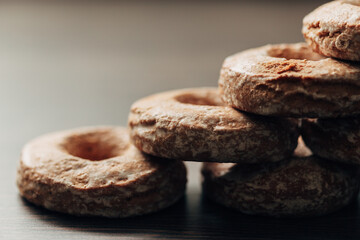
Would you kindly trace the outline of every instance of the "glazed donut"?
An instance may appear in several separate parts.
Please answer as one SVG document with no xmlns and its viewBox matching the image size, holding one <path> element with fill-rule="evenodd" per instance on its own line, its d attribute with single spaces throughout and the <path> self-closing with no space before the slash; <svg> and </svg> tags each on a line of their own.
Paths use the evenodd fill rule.
<svg viewBox="0 0 360 240">
<path fill-rule="evenodd" d="M 315 51 L 325 56 L 337 58 L 345 60 L 360 61 L 360 0 L 342 1 L 332 1 L 321 6 L 306 16 L 303 21 L 303 27 L 302 31 L 305 39 L 312 48 Z"/>
<path fill-rule="evenodd" d="M 352 118 L 322 119 L 303 119 L 301 129 L 304 140 L 311 150 L 317 155 L 324 158 L 354 164 L 360 164 L 360 120 L 357 116 Z"/>
<path fill-rule="evenodd" d="M 304 43 L 292 44 L 270 45 L 245 51 L 226 58 L 221 70 L 219 84 L 224 101 L 229 105 L 244 111 L 262 115 L 293 117 L 334 117 L 354 115 L 360 112 L 360 66 L 335 60 L 330 58 L 325 58 L 314 52 Z"/>
<path fill-rule="evenodd" d="M 24 147 L 17 175 L 17 184 L 21 195 L 29 201 L 37 205 L 42 206 L 50 210 L 76 215 L 88 215 L 108 217 L 126 217 L 145 214 L 165 208 L 174 203 L 183 195 L 186 183 L 186 170 L 184 164 L 180 161 L 170 161 L 144 155 L 130 144 L 128 132 L 125 128 L 117 127 L 90 127 L 45 135 L 30 142 Z"/>
<path fill-rule="evenodd" d="M 295 148 L 298 135 L 296 123 L 286 119 L 278 119 L 258 116 L 242 113 L 230 107 L 224 106 L 218 94 L 218 88 L 198 88 L 196 89 L 185 89 L 161 93 L 139 100 L 132 105 L 129 120 L 130 134 L 134 145 L 144 152 L 152 155 L 166 158 L 199 161 L 234 162 L 251 162 L 278 161 L 289 156 Z"/>
<path fill-rule="evenodd" d="M 337 210 L 349 204 L 357 195 L 359 187 L 358 174 L 358 167 L 354 167 L 344 164 L 335 163 L 323 160 L 314 156 L 306 156 L 296 155 L 284 161 L 274 163 L 252 164 L 216 163 L 204 163 L 202 168 L 203 184 L 202 182 L 204 195 L 212 200 L 220 204 L 240 211 L 246 214 L 271 216 L 280 217 L 299 217 L 323 215 Z M 309 152 L 306 150 L 299 150 L 298 152 Z"/>
</svg>

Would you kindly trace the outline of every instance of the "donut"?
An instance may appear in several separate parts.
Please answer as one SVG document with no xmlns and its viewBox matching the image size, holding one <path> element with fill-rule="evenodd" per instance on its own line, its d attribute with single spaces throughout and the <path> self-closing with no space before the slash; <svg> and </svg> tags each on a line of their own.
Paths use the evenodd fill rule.
<svg viewBox="0 0 360 240">
<path fill-rule="evenodd" d="M 283 161 L 274 163 L 250 164 L 220 163 L 204 163 L 202 169 L 202 174 L 203 180 L 202 185 L 204 195 L 213 201 L 246 214 L 280 217 L 306 217 L 323 215 L 337 210 L 349 204 L 357 195 L 359 187 L 359 183 L 358 178 L 359 168 L 344 164 L 336 163 L 313 156 L 302 155 L 298 153 L 308 153 L 308 150 L 300 149 L 291 157 Z"/>
<path fill-rule="evenodd" d="M 314 52 L 304 43 L 290 44 L 269 45 L 245 51 L 226 58 L 222 67 L 219 80 L 222 98 L 227 104 L 240 110 L 260 115 L 290 117 L 330 117 L 351 116 L 360 112 L 360 65 L 342 62 L 334 59 L 324 57 Z"/>
<path fill-rule="evenodd" d="M 171 91 L 153 95 L 139 100 L 132 105 L 129 120 L 130 134 L 134 145 L 143 152 L 165 158 L 195 161 L 238 162 L 251 162 L 278 161 L 289 156 L 295 148 L 298 135 L 296 123 L 291 120 L 257 116 L 246 114 L 224 105 L 219 96 L 217 88 L 196 88 Z"/>
<path fill-rule="evenodd" d="M 309 14 L 303 19 L 303 26 L 302 30 L 305 40 L 311 47 L 315 51 L 325 56 L 346 60 L 356 61 L 360 61 L 360 0 L 344 1 L 333 1 L 325 4 L 319 7 Z"/>
<path fill-rule="evenodd" d="M 306 143 L 313 153 L 321 157 L 335 161 L 339 161 L 354 164 L 360 164 L 360 121 L 359 117 L 351 117 L 347 118 L 325 119 L 303 119 L 301 129 L 302 135 Z"/>
<path fill-rule="evenodd" d="M 54 211 L 76 215 L 111 217 L 127 217 L 154 212 L 167 207 L 176 202 L 184 193 L 186 182 L 186 170 L 184 164 L 180 161 L 169 161 L 145 155 L 135 148 L 130 142 L 127 129 L 120 127 L 89 127 L 59 132 L 45 135 L 27 143 L 23 149 L 17 175 L 17 184 L 21 195 L 30 202 Z"/>
</svg>

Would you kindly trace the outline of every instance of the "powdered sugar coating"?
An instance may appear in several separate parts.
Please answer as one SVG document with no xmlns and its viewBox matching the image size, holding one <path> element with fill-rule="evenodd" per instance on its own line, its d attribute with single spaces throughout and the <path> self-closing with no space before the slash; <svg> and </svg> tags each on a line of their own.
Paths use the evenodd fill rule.
<svg viewBox="0 0 360 240">
<path fill-rule="evenodd" d="M 110 217 L 125 217 L 144 214 L 156 211 L 171 205 L 183 195 L 186 182 L 186 170 L 184 164 L 178 160 L 166 161 L 152 157 L 143 154 L 130 144 L 128 132 L 125 128 L 117 127 L 90 127 L 85 128 L 49 134 L 36 139 L 26 144 L 23 150 L 17 176 L 17 182 L 21 195 L 31 202 L 51 210 L 77 215 L 90 215 Z M 109 158 L 100 160 L 91 160 L 71 155 L 66 148 L 67 144 L 72 145 L 78 137 L 84 142 L 94 144 L 85 146 L 84 151 L 92 151 L 101 144 L 111 144 L 110 147 L 118 148 L 115 155 Z"/>
<path fill-rule="evenodd" d="M 360 65 L 338 61 L 334 59 L 324 57 L 314 52 L 304 43 L 290 44 L 270 45 L 245 51 L 226 58 L 222 67 L 219 80 L 219 85 L 223 99 L 229 105 L 244 111 L 262 115 L 293 117 L 334 117 L 354 115 L 360 112 Z"/>
<path fill-rule="evenodd" d="M 197 161 L 236 162 L 248 162 L 279 161 L 291 154 L 295 147 L 298 135 L 296 123 L 286 119 L 279 119 L 256 116 L 240 112 L 223 104 L 216 88 L 198 88 L 172 91 L 158 94 L 142 99 L 132 105 L 129 120 L 130 133 L 133 142 L 140 150 L 152 155 L 169 158 Z"/>
<path fill-rule="evenodd" d="M 341 0 L 343 1 L 333 1 L 325 4 L 316 9 L 305 17 L 303 21 L 303 27 L 302 32 L 308 44 L 317 52 L 325 56 L 337 58 L 345 60 L 360 61 L 360 2 L 356 0 L 348 1 Z"/>
</svg>

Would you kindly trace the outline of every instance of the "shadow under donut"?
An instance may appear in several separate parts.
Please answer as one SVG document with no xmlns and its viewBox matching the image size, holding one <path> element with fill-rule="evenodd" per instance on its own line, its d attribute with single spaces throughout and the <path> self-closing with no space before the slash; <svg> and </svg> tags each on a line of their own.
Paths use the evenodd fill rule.
<svg viewBox="0 0 360 240">
<path fill-rule="evenodd" d="M 171 206 L 158 212 L 145 215 L 127 218 L 111 218 L 95 217 L 75 216 L 51 211 L 33 204 L 21 197 L 19 198 L 23 205 L 25 212 L 30 215 L 34 219 L 44 222 L 49 226 L 53 226 L 67 229 L 71 231 L 89 232 L 98 233 L 102 235 L 108 235 L 115 234 L 120 237 L 122 235 L 127 237 L 131 237 L 162 238 L 165 231 L 169 237 L 180 233 L 186 231 L 188 219 L 187 220 L 188 213 L 187 212 L 188 198 L 184 196 L 177 202 Z"/>
<path fill-rule="evenodd" d="M 204 224 L 215 233 L 219 233 L 219 236 L 224 235 L 235 238 L 240 235 L 244 239 L 293 239 L 355 239 L 360 233 L 360 217 L 359 219 L 360 209 L 359 204 L 360 200 L 359 198 L 346 207 L 333 213 L 324 216 L 307 218 L 279 218 L 247 215 L 213 202 L 202 194 L 199 213 L 205 221 Z"/>
<path fill-rule="evenodd" d="M 49 226 L 54 226 L 74 232 L 83 232 L 94 233 L 107 236 L 142 238 L 156 238 L 167 239 L 171 238 L 196 239 L 292 239 L 357 239 L 353 236 L 359 236 L 360 232 L 360 213 L 359 200 L 353 202 L 348 206 L 336 212 L 325 216 L 312 218 L 298 218 L 286 219 L 246 215 L 234 210 L 215 203 L 211 201 L 194 189 L 189 189 L 186 195 L 180 199 L 177 203 L 164 210 L 154 213 L 142 216 L 121 219 L 117 219 L 93 217 L 78 217 L 50 211 L 34 205 L 19 197 L 26 212 L 31 215 L 32 219 L 44 222 Z"/>
</svg>

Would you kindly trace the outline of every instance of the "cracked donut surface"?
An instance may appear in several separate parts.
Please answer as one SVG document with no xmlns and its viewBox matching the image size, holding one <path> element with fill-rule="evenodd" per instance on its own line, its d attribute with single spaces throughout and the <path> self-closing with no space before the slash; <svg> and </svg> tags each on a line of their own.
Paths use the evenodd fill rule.
<svg viewBox="0 0 360 240">
<path fill-rule="evenodd" d="M 304 43 L 288 44 L 270 45 L 245 51 L 231 56 L 225 59 L 220 73 L 219 84 L 222 97 L 227 104 L 244 111 L 262 115 L 290 117 L 331 117 L 350 116 L 360 113 L 360 64 L 344 62 L 322 56 L 314 52 Z"/>
<path fill-rule="evenodd" d="M 144 214 L 160 210 L 176 202 L 184 193 L 186 182 L 186 170 L 184 164 L 180 161 L 175 160 L 169 161 L 145 155 L 135 148 L 130 142 L 127 129 L 119 127 L 88 127 L 49 134 L 38 138 L 26 144 L 23 150 L 17 176 L 17 184 L 21 195 L 29 201 L 33 203 L 55 211 L 76 215 L 88 215 L 110 217 L 126 217 Z"/>
<path fill-rule="evenodd" d="M 338 210 L 347 205 L 356 198 L 359 188 L 359 167 L 336 163 L 313 156 L 309 155 L 309 150 L 303 149 L 304 145 L 295 151 L 294 156 L 283 161 L 274 163 L 252 164 L 216 163 L 204 163 L 202 170 L 203 181 L 202 185 L 204 194 L 212 200 L 223 205 L 240 211 L 247 214 L 272 216 L 279 217 L 306 217 L 322 215 Z"/>
<path fill-rule="evenodd" d="M 225 105 L 220 99 L 217 88 L 196 88 L 179 90 L 161 93 L 147 97 L 138 101 L 132 105 L 129 117 L 129 125 L 132 141 L 140 150 L 152 155 L 169 158 L 197 161 L 238 162 L 248 163 L 253 162 L 278 161 L 291 155 L 296 146 L 298 134 L 296 122 L 286 119 L 279 119 L 268 117 L 257 116 L 241 112 Z"/>
<path fill-rule="evenodd" d="M 303 27 L 302 32 L 307 43 L 311 46 L 313 50 L 325 56 L 347 60 L 356 61 L 360 61 L 360 1 L 356 0 L 348 1 L 343 0 L 341 1 L 333 1 L 325 4 L 319 7 L 309 14 L 303 19 Z"/>
</svg>

